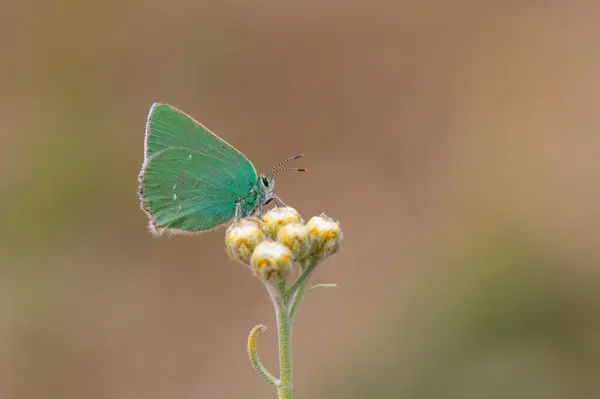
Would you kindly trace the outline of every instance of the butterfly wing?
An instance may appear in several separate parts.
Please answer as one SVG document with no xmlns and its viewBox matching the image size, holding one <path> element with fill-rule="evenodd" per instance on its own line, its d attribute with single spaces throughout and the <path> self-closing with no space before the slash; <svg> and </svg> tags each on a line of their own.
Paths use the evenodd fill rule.
<svg viewBox="0 0 600 399">
<path fill-rule="evenodd" d="M 185 113 L 167 104 L 155 103 L 150 110 L 146 127 L 145 160 L 139 177 L 140 183 L 139 195 L 142 207 L 149 217 L 151 231 L 158 234 L 168 231 L 182 233 L 202 232 L 221 225 L 233 217 L 235 213 L 236 201 L 247 196 L 249 189 L 257 182 L 257 173 L 251 162 L 235 148 L 217 136 Z"/>
</svg>

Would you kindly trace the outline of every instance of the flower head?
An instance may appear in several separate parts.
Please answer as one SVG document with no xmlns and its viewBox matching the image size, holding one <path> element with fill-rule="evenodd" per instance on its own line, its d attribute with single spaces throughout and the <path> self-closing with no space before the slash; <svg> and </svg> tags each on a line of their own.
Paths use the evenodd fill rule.
<svg viewBox="0 0 600 399">
<path fill-rule="evenodd" d="M 289 207 L 281 207 L 277 208 L 273 208 L 263 216 L 262 230 L 269 238 L 276 239 L 278 231 L 282 226 L 293 223 L 303 223 L 300 215 L 296 209 Z"/>
<path fill-rule="evenodd" d="M 277 233 L 277 240 L 283 244 L 291 250 L 293 255 L 296 260 L 303 258 L 309 254 L 311 241 L 310 238 L 308 226 L 298 223 L 292 223 L 282 226 Z"/>
<path fill-rule="evenodd" d="M 251 256 L 258 244 L 265 239 L 264 235 L 259 226 L 258 221 L 251 219 L 242 219 L 232 224 L 226 231 L 226 246 L 227 252 L 231 258 L 245 264 L 249 264 Z"/>
<path fill-rule="evenodd" d="M 278 281 L 286 278 L 291 272 L 293 261 L 293 256 L 291 251 L 288 247 L 278 242 L 264 240 L 256 247 L 251 257 L 250 264 L 255 275 L 265 282 Z"/>
<path fill-rule="evenodd" d="M 336 253 L 341 243 L 343 236 L 341 228 L 338 222 L 322 213 L 321 215 L 310 219 L 306 226 L 309 231 L 312 243 L 311 253 L 316 256 L 326 257 Z"/>
</svg>

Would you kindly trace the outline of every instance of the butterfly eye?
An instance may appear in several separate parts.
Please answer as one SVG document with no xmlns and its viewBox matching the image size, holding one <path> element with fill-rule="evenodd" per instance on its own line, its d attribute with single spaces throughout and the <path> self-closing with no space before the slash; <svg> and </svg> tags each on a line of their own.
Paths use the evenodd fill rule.
<svg viewBox="0 0 600 399">
<path fill-rule="evenodd" d="M 263 176 L 263 180 L 262 178 L 264 186 L 268 188 L 269 187 L 269 183 L 268 178 L 264 177 Z"/>
</svg>

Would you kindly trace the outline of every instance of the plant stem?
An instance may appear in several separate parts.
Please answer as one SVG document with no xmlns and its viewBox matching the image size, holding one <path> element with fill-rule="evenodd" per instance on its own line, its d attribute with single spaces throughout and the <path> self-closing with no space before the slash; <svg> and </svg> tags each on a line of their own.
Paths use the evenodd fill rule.
<svg viewBox="0 0 600 399">
<path fill-rule="evenodd" d="M 265 331 L 266 327 L 262 325 L 256 325 L 251 331 L 249 335 L 248 342 L 248 354 L 252 365 L 256 372 L 265 379 L 268 383 L 277 387 L 279 384 L 279 380 L 270 373 L 262 363 L 257 353 L 257 337 L 260 333 Z"/>
<path fill-rule="evenodd" d="M 284 281 L 276 285 L 265 284 L 273 303 L 276 314 L 278 335 L 280 366 L 280 372 L 279 379 L 270 379 L 266 377 L 258 370 L 261 375 L 266 378 L 269 383 L 276 381 L 279 399 L 292 399 L 292 352 L 291 345 L 292 325 L 294 314 L 298 306 L 302 299 L 311 276 L 318 263 L 318 261 L 306 262 L 299 277 L 293 285 L 288 290 Z M 251 360 L 260 367 L 257 355 L 251 356 Z"/>
<path fill-rule="evenodd" d="M 278 391 L 279 399 L 292 399 L 292 373 L 291 330 L 291 319 L 287 307 L 275 305 L 275 309 L 277 314 L 277 322 L 279 346 L 280 364 L 280 374 Z"/>
<path fill-rule="evenodd" d="M 289 291 L 288 306 L 290 319 L 293 320 L 296 310 L 304 295 L 309 281 L 318 263 L 314 261 L 309 263 L 308 261 L 304 263 L 301 274 L 292 286 Z"/>
<path fill-rule="evenodd" d="M 303 297 L 306 291 L 306 288 L 308 284 L 309 280 L 307 278 L 297 289 L 293 294 L 290 299 L 289 306 L 289 315 L 291 320 L 293 320 L 298 306 L 302 300 Z"/>
<path fill-rule="evenodd" d="M 298 278 L 289 289 L 289 292 L 293 295 L 301 291 L 301 285 L 307 286 L 306 285 L 318 263 L 317 261 L 305 261 L 302 270 L 302 272 Z"/>
</svg>

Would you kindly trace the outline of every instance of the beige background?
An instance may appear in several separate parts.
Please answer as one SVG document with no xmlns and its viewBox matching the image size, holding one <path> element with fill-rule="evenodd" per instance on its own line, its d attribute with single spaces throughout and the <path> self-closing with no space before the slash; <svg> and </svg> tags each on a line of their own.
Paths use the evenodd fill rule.
<svg viewBox="0 0 600 399">
<path fill-rule="evenodd" d="M 319 269 L 315 282 L 338 282 L 340 288 L 309 293 L 299 311 L 294 334 L 296 398 L 600 398 L 600 253 L 598 249 L 600 230 L 600 3 L 593 1 L 235 1 L 3 1 L 0 14 L 0 179 L 2 214 L 0 233 L 0 398 L 123 399 L 270 398 L 276 393 L 251 370 L 245 351 L 247 332 L 261 322 L 272 328 L 260 338 L 259 351 L 272 372 L 276 371 L 274 316 L 263 287 L 244 267 L 229 260 L 223 249 L 223 230 L 199 237 L 150 238 L 136 198 L 137 174 L 142 161 L 144 120 L 152 101 L 165 101 L 187 111 L 244 152 L 261 171 L 298 151 L 307 155 L 295 165 L 310 168 L 310 174 L 279 174 L 276 193 L 308 218 L 323 211 L 341 221 L 346 237 L 342 250 Z"/>
</svg>

